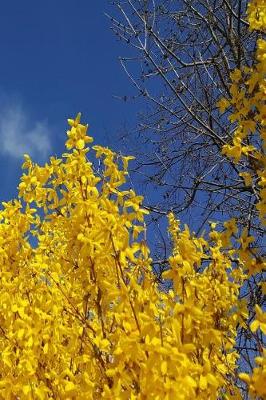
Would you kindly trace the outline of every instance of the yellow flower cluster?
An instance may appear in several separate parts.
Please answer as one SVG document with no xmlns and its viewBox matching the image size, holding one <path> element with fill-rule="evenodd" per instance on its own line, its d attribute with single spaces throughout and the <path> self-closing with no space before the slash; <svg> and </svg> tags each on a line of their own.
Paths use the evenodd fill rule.
<svg viewBox="0 0 266 400">
<path fill-rule="evenodd" d="M 261 220 L 265 225 L 266 211 L 266 158 L 265 154 L 266 148 L 266 106 L 265 102 L 266 88 L 266 39 L 258 39 L 257 46 L 256 60 L 252 66 L 234 70 L 231 74 L 232 84 L 230 90 L 231 98 L 230 100 L 223 98 L 217 103 L 223 113 L 227 108 L 231 106 L 233 111 L 230 114 L 229 118 L 231 122 L 236 124 L 232 139 L 232 143 L 226 144 L 223 148 L 223 153 L 233 160 L 237 163 L 244 158 L 249 165 L 249 170 L 240 174 L 246 185 L 251 187 L 257 179 L 260 187 L 260 200 L 257 204 L 257 208 L 260 213 Z M 250 29 L 259 29 L 263 32 L 266 32 L 266 4 L 265 0 L 254 0 L 250 2 L 248 9 L 248 17 L 250 25 Z"/>
<path fill-rule="evenodd" d="M 173 289 L 166 293 L 159 288 L 155 280 L 145 239 L 144 215 L 148 212 L 141 206 L 142 198 L 131 189 L 123 191 L 121 187 L 126 180 L 128 162 L 132 157 L 119 156 L 106 147 L 94 146 L 95 155 L 100 161 L 98 171 L 87 158 L 89 148 L 85 145 L 93 140 L 86 135 L 87 127 L 81 124 L 79 114 L 76 119 L 68 121 L 71 127 L 66 144 L 72 150 L 58 159 L 51 157 L 50 162 L 42 166 L 36 165 L 26 154 L 23 166 L 25 171 L 19 185 L 19 200 L 3 204 L 4 208 L 0 213 L 1 260 L 0 317 L 0 398 L 5 399 L 189 399 L 240 398 L 240 393 L 234 385 L 238 355 L 234 348 L 238 319 L 246 314 L 237 299 L 243 276 L 240 267 L 236 270 L 231 259 L 231 236 L 237 229 L 234 221 L 226 223 L 223 233 L 212 230 L 209 241 L 192 236 L 188 229 L 181 231 L 173 215 L 169 215 L 169 230 L 173 244 L 173 252 L 169 259 L 170 268 L 165 274 L 165 279 L 172 279 Z"/>
<path fill-rule="evenodd" d="M 261 357 L 256 357 L 255 360 L 257 365 L 258 366 L 253 369 L 253 373 L 252 376 L 247 375 L 249 374 L 243 373 L 239 374 L 240 378 L 249 385 L 250 395 L 254 398 L 258 398 L 265 399 L 266 397 L 266 387 L 265 383 L 266 377 L 266 350 L 264 349 Z"/>
<path fill-rule="evenodd" d="M 223 153 L 230 158 L 241 167 L 245 167 L 240 174 L 245 185 L 257 191 L 258 199 L 256 206 L 259 212 L 261 224 L 266 225 L 266 111 L 266 40 L 261 38 L 257 42 L 256 58 L 252 66 L 234 70 L 231 75 L 232 84 L 230 89 L 231 99 L 222 98 L 218 104 L 222 113 L 231 106 L 230 121 L 236 125 L 232 138 L 232 143 L 223 146 Z M 239 375 L 242 380 L 248 384 L 250 394 L 252 398 L 266 398 L 266 350 L 259 346 L 261 356 L 254 359 L 258 365 L 251 376 L 243 372 Z M 248 236 L 247 230 L 243 230 L 240 241 L 241 246 L 238 255 L 240 260 L 249 275 L 259 272 L 265 271 L 266 263 L 265 257 L 258 256 L 255 249 L 249 252 L 249 244 L 255 241 L 253 237 Z M 258 30 L 264 34 L 266 30 L 266 0 L 252 0 L 248 6 L 248 19 L 251 30 Z M 256 304 L 256 317 L 249 328 L 255 333 L 259 328 L 264 335 L 266 331 L 266 313 Z M 265 296 L 265 284 L 261 285 Z"/>
<path fill-rule="evenodd" d="M 244 382 L 246 382 L 249 388 L 249 392 L 252 398 L 257 398 L 266 399 L 266 384 L 265 386 L 266 378 L 266 348 L 260 348 L 261 356 L 254 358 L 257 365 L 254 369 L 251 376 L 246 373 L 240 373 L 239 376 Z M 255 320 L 251 323 L 250 328 L 252 332 L 256 332 L 259 328 L 263 334 L 266 335 L 266 313 L 257 305 L 255 306 L 256 312 L 256 316 Z"/>
<path fill-rule="evenodd" d="M 253 0 L 249 3 L 248 8 L 248 18 L 251 28 L 254 29 L 263 31 L 265 30 L 266 22 L 266 1 L 264 0 Z"/>
<path fill-rule="evenodd" d="M 19 185 L 19 199 L 5 203 L 0 213 L 0 353 L 0 399 L 9 400 L 22 399 L 113 399 L 198 400 L 241 399 L 243 394 L 236 384 L 239 354 L 236 349 L 238 325 L 246 326 L 247 314 L 245 303 L 239 300 L 239 292 L 246 278 L 265 269 L 265 261 L 249 249 L 254 240 L 247 230 L 238 231 L 237 222 L 233 219 L 224 223 L 222 229 L 217 229 L 213 223 L 207 237 L 195 237 L 186 226 L 183 230 L 173 214 L 169 214 L 169 231 L 172 242 L 172 252 L 168 261 L 169 267 L 162 277 L 171 282 L 171 290 L 164 290 L 156 281 L 147 244 L 144 219 L 147 212 L 142 205 L 143 198 L 126 185 L 128 163 L 133 157 L 124 157 L 102 146 L 93 146 L 91 151 L 87 145 L 93 141 L 87 134 L 88 127 L 80 122 L 80 114 L 74 119 L 67 120 L 71 128 L 67 131 L 66 151 L 61 158 L 52 158 L 43 166 L 36 165 L 27 154 L 23 166 L 25 171 Z M 232 75 L 231 100 L 221 99 L 220 106 L 224 111 L 229 105 L 235 109 L 230 118 L 237 125 L 231 144 L 224 147 L 224 153 L 239 163 L 245 156 L 251 163 L 251 172 L 243 170 L 241 175 L 246 185 L 252 185 L 255 179 L 259 180 L 260 198 L 258 207 L 262 221 L 266 211 L 266 184 L 265 165 L 266 121 L 265 94 L 266 46 L 264 40 L 259 40 L 256 62 L 251 68 L 233 71 Z M 266 366 L 266 352 L 261 346 L 252 375 L 243 373 L 238 376 L 248 385 L 250 396 L 266 398 L 265 372 Z M 263 30 L 265 26 L 264 1 L 252 1 L 248 9 L 251 28 Z M 266 333 L 265 312 L 256 304 L 256 316 L 250 327 L 251 334 Z M 261 149 L 252 138 L 259 135 L 263 144 Z M 94 158 L 98 159 L 98 168 L 93 167 Z"/>
</svg>

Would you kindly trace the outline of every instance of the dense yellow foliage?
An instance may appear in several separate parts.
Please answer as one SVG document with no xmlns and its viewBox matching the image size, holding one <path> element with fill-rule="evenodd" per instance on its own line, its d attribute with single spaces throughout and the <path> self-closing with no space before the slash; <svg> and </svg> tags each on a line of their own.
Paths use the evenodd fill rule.
<svg viewBox="0 0 266 400">
<path fill-rule="evenodd" d="M 147 212 L 142 205 L 142 198 L 126 185 L 128 163 L 132 157 L 119 156 L 109 149 L 98 146 L 88 147 L 92 140 L 78 115 L 75 120 L 70 119 L 66 145 L 68 151 L 59 159 L 53 157 L 43 166 L 36 165 L 27 154 L 23 166 L 25 171 L 19 185 L 19 199 L 4 204 L 0 216 L 0 259 L 2 267 L 0 274 L 0 399 L 7 399 L 203 399 L 241 399 L 241 393 L 235 384 L 238 373 L 238 354 L 235 348 L 238 324 L 246 324 L 247 313 L 245 303 L 239 300 L 239 292 L 247 277 L 265 268 L 265 261 L 249 251 L 253 239 L 246 230 L 239 232 L 235 220 L 230 220 L 219 230 L 212 224 L 209 236 L 196 238 L 186 226 L 183 230 L 173 214 L 169 214 L 169 231 L 172 243 L 172 253 L 169 258 L 169 268 L 163 277 L 172 281 L 172 290 L 166 291 L 158 286 L 152 268 L 152 262 L 147 245 L 144 219 Z M 252 173 L 243 171 L 242 178 L 248 186 L 258 176 L 261 190 L 258 205 L 261 221 L 265 221 L 266 207 L 265 143 L 266 137 L 265 79 L 266 61 L 266 43 L 262 40 L 258 41 L 257 61 L 251 69 L 233 71 L 232 78 L 231 100 L 221 99 L 220 107 L 234 106 L 230 119 L 237 124 L 232 144 L 224 147 L 224 153 L 239 163 L 242 157 L 250 157 L 255 165 Z M 262 348 L 252 375 L 240 374 L 240 378 L 247 383 L 251 395 L 266 398 L 266 352 Z M 249 8 L 250 25 L 253 29 L 265 29 L 265 1 L 252 1 Z M 266 320 L 264 311 L 257 305 L 255 318 L 250 327 L 255 336 L 258 329 L 266 334 Z M 260 133 L 264 151 L 260 150 L 248 139 L 255 131 Z M 97 170 L 91 162 L 95 157 L 99 160 Z"/>
<path fill-rule="evenodd" d="M 229 255 L 222 249 L 230 244 L 228 239 L 235 227 L 231 223 L 221 235 L 213 231 L 213 244 L 211 248 L 204 239 L 191 236 L 187 227 L 182 233 L 173 215 L 169 216 L 169 229 L 173 242 L 173 255 L 168 259 L 171 267 L 164 277 L 173 279 L 173 290 L 168 293 L 159 290 L 155 282 L 148 250 L 145 240 L 143 218 L 146 212 L 141 206 L 142 198 L 130 190 L 121 190 L 120 186 L 125 182 L 129 157 L 119 157 L 109 149 L 94 145 L 93 149 L 103 166 L 96 173 L 87 159 L 88 148 L 84 145 L 93 140 L 86 135 L 87 127 L 81 124 L 78 117 L 74 120 L 69 120 L 70 128 L 66 145 L 71 151 L 59 159 L 51 158 L 49 163 L 42 167 L 35 165 L 27 155 L 23 166 L 26 170 L 19 186 L 19 199 L 5 204 L 1 214 L 1 286 L 0 291 L 1 327 L 0 396 L 4 399 L 46 399 L 50 398 L 107 399 L 151 398 L 158 399 L 185 399 L 189 398 L 216 399 L 220 389 L 231 392 L 237 354 L 234 348 L 237 318 L 240 312 L 235 306 L 242 274 L 232 268 Z M 206 260 L 208 267 L 201 271 L 202 265 Z"/>
<path fill-rule="evenodd" d="M 239 320 L 245 318 L 245 308 L 238 300 L 239 289 L 244 279 L 242 264 L 232 247 L 231 238 L 238 231 L 234 220 L 227 222 L 222 232 L 212 230 L 208 241 L 191 235 L 188 228 L 182 231 L 173 215 L 169 214 L 169 231 L 172 237 L 173 251 L 169 259 L 170 268 L 164 277 L 173 281 L 173 289 L 166 293 L 157 287 L 145 238 L 144 216 L 147 212 L 141 206 L 142 197 L 136 195 L 133 190 L 120 189 L 126 179 L 128 162 L 131 157 L 120 157 L 108 149 L 97 146 L 92 147 L 102 165 L 96 173 L 87 159 L 88 149 L 85 144 L 92 141 L 78 115 L 75 120 L 69 120 L 70 128 L 66 145 L 70 151 L 60 159 L 51 158 L 49 163 L 42 167 L 35 164 L 26 155 L 19 191 L 20 199 L 6 204 L 1 212 L 1 281 L 0 296 L 1 340 L 0 396 L 4 399 L 83 399 L 146 399 L 186 399 L 190 397 L 202 399 L 217 399 L 219 392 L 226 398 L 241 398 L 234 384 L 238 355 L 234 347 L 236 336 L 236 326 Z M 247 240 L 243 239 L 239 251 L 244 259 Z M 234 260 L 239 260 L 238 269 L 234 265 Z"/>
<path fill-rule="evenodd" d="M 262 223 L 265 224 L 266 218 L 266 157 L 265 153 L 266 149 L 266 105 L 265 101 L 266 89 L 266 40 L 261 38 L 257 42 L 257 47 L 256 58 L 252 66 L 234 70 L 231 74 L 232 83 L 230 91 L 231 95 L 231 99 L 221 99 L 219 104 L 222 112 L 231 105 L 233 107 L 233 111 L 229 117 L 231 122 L 236 124 L 232 140 L 232 144 L 225 145 L 223 151 L 228 157 L 233 159 L 237 163 L 241 162 L 245 157 L 249 164 L 249 171 L 245 171 L 241 174 L 244 181 L 247 186 L 251 186 L 258 180 L 260 188 L 260 199 L 257 205 Z M 248 16 L 251 30 L 258 29 L 263 32 L 266 32 L 266 0 L 255 0 L 250 2 L 248 9 Z"/>
<path fill-rule="evenodd" d="M 225 145 L 222 152 L 241 166 L 248 164 L 249 168 L 240 173 L 246 186 L 252 188 L 257 196 L 257 201 L 256 206 L 259 212 L 261 222 L 264 227 L 266 223 L 266 103 L 266 40 L 261 38 L 257 42 L 257 47 L 256 58 L 252 66 L 235 70 L 231 75 L 232 83 L 230 91 L 231 95 L 231 99 L 221 99 L 219 104 L 222 112 L 231 105 L 233 111 L 229 117 L 231 121 L 236 124 L 231 145 Z M 254 370 L 252 376 L 245 373 L 238 375 L 249 385 L 249 392 L 252 397 L 259 396 L 266 399 L 266 350 L 260 347 L 261 355 L 255 359 L 257 366 Z M 248 19 L 251 30 L 258 30 L 265 35 L 266 29 L 266 0 L 252 0 L 248 7 Z M 266 260 L 261 257 L 253 249 L 253 252 L 244 251 L 240 252 L 241 259 L 244 263 L 245 267 L 250 275 L 256 272 L 265 271 Z M 266 313 L 256 304 L 256 318 L 252 323 L 250 327 L 253 333 L 259 329 L 266 335 Z M 246 238 L 245 242 L 250 241 L 252 242 L 255 238 Z M 262 286 L 265 295 L 265 283 Z M 243 243 L 243 236 L 247 232 L 243 232 L 242 237 Z M 247 245 L 245 250 L 249 250 Z"/>
</svg>

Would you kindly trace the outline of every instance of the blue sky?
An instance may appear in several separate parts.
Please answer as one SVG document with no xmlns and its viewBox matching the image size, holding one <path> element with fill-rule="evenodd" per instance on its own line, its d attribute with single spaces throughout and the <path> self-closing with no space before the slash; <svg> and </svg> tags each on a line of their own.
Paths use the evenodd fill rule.
<svg viewBox="0 0 266 400">
<path fill-rule="evenodd" d="M 66 119 L 81 111 L 83 115 L 83 120 L 90 124 L 90 133 L 97 143 L 111 146 L 116 141 L 115 147 L 118 148 L 117 138 L 124 126 L 133 126 L 138 106 L 133 102 L 123 102 L 113 97 L 131 93 L 132 89 L 128 80 L 120 66 L 117 56 L 126 54 L 126 48 L 116 40 L 110 29 L 110 23 L 103 13 L 110 11 L 107 0 L 90 1 L 86 0 L 48 0 L 44 2 L 29 0 L 22 2 L 17 0 L 1 3 L 0 26 L 0 46 L 1 52 L 0 75 L 0 168 L 1 190 L 0 201 L 7 200 L 16 195 L 16 189 L 21 171 L 20 167 L 23 153 L 30 153 L 34 160 L 41 162 L 45 161 L 49 155 L 55 154 L 60 155 L 64 149 Z"/>
</svg>

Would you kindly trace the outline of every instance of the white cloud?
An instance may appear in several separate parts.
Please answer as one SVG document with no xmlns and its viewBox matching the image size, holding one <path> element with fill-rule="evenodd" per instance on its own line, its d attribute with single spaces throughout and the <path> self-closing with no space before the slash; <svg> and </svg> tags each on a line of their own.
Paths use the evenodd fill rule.
<svg viewBox="0 0 266 400">
<path fill-rule="evenodd" d="M 14 104 L 0 109 L 0 152 L 14 158 L 21 159 L 24 153 L 26 153 L 37 160 L 44 160 L 51 151 L 50 131 L 46 122 L 42 121 L 31 121 L 29 116 L 22 106 L 17 104 Z"/>
</svg>

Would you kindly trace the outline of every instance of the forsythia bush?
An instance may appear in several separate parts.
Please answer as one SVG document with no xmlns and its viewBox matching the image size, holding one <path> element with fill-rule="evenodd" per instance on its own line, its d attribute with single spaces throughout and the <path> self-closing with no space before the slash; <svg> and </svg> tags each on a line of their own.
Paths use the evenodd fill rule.
<svg viewBox="0 0 266 400">
<path fill-rule="evenodd" d="M 233 373 L 237 357 L 234 348 L 238 310 L 233 311 L 242 277 L 241 270 L 234 271 L 228 254 L 222 248 L 230 245 L 229 238 L 235 228 L 231 223 L 221 236 L 213 232 L 213 244 L 211 248 L 203 238 L 196 239 L 186 230 L 181 233 L 173 216 L 169 215 L 170 231 L 173 241 L 173 255 L 168 259 L 171 267 L 165 276 L 172 279 L 174 290 L 164 293 L 156 286 L 146 243 L 138 238 L 144 229 L 143 222 L 145 211 L 141 206 L 142 198 L 132 191 L 119 189 L 125 181 L 129 157 L 119 157 L 110 150 L 95 145 L 96 156 L 102 159 L 104 167 L 95 173 L 88 159 L 86 143 L 93 141 L 86 133 L 87 127 L 79 123 L 80 116 L 69 122 L 71 129 L 65 146 L 73 151 L 63 155 L 63 159 L 52 158 L 44 167 L 36 166 L 27 155 L 23 166 L 28 172 L 22 176 L 19 188 L 20 201 L 5 203 L 1 216 L 1 260 L 2 264 L 0 296 L 1 300 L 1 369 L 0 394 L 3 399 L 29 398 L 128 399 L 141 398 L 170 399 L 195 397 L 215 399 L 220 388 L 224 391 L 231 390 L 229 375 Z M 200 272 L 205 259 L 210 259 L 208 267 Z"/>
<path fill-rule="evenodd" d="M 158 287 L 152 268 L 152 262 L 146 242 L 144 218 L 147 211 L 142 206 L 142 198 L 126 185 L 128 163 L 132 157 L 119 156 L 107 148 L 93 146 L 91 151 L 86 145 L 92 141 L 78 115 L 75 120 L 69 119 L 66 146 L 69 151 L 59 159 L 52 157 L 45 166 L 36 165 L 26 154 L 23 166 L 25 170 L 19 185 L 19 199 L 4 204 L 0 216 L 0 257 L 1 261 L 0 312 L 0 399 L 207 399 L 241 399 L 242 392 L 235 383 L 238 376 L 237 330 L 239 325 L 245 326 L 248 314 L 244 300 L 239 300 L 239 291 L 250 276 L 265 270 L 265 260 L 249 249 L 254 240 L 245 229 L 240 233 L 235 220 L 227 221 L 221 230 L 212 225 L 210 233 L 204 237 L 195 237 L 188 228 L 182 229 L 173 214 L 169 214 L 169 231 L 172 243 L 172 253 L 169 258 L 169 268 L 163 277 L 172 281 L 172 289 L 168 291 Z M 252 67 L 234 71 L 232 75 L 232 96 L 230 100 L 222 99 L 220 103 L 221 108 L 231 107 L 231 120 L 237 124 L 232 144 L 224 147 L 223 152 L 239 165 L 244 156 L 253 160 L 252 172 L 242 171 L 241 176 L 248 187 L 257 178 L 260 189 L 257 205 L 262 223 L 266 220 L 266 176 L 265 171 L 266 115 L 265 100 L 266 42 L 260 39 L 258 43 L 257 59 Z M 258 332 L 266 333 L 266 315 L 257 304 L 255 319 L 250 327 L 261 354 L 251 375 L 243 373 L 239 375 L 243 385 L 247 384 L 251 396 L 266 398 L 266 351 L 260 344 Z M 266 25 L 265 1 L 252 1 L 249 8 L 250 28 L 264 30 Z M 256 131 L 264 145 L 262 152 L 251 140 Z M 93 151 L 99 162 L 98 170 L 86 157 Z"/>
<path fill-rule="evenodd" d="M 266 43 L 265 37 L 266 25 L 266 0 L 252 0 L 248 7 L 248 17 L 251 30 L 259 30 L 261 38 L 257 42 L 257 49 L 256 58 L 252 66 L 247 66 L 241 69 L 236 69 L 231 75 L 232 83 L 230 92 L 231 96 L 230 100 L 224 98 L 219 101 L 222 112 L 230 106 L 232 111 L 229 119 L 237 126 L 233 133 L 232 144 L 224 146 L 223 153 L 234 161 L 243 171 L 239 174 L 243 179 L 245 185 L 252 190 L 256 198 L 256 206 L 259 213 L 261 223 L 265 228 L 266 222 L 266 126 Z M 261 330 L 262 334 L 266 335 L 266 313 L 257 305 L 255 306 L 256 316 L 250 327 L 259 346 L 261 355 L 255 359 L 257 364 L 251 376 L 245 373 L 239 373 L 240 378 L 248 384 L 250 397 L 266 398 L 266 351 L 259 343 L 259 337 L 258 330 Z M 250 250 L 247 244 L 253 242 L 254 238 L 248 236 L 246 231 L 242 233 L 242 249 L 239 254 L 240 258 L 249 276 L 265 271 L 266 262 L 265 256 L 261 257 L 255 249 Z M 265 283 L 262 283 L 262 291 L 265 296 Z"/>
</svg>

